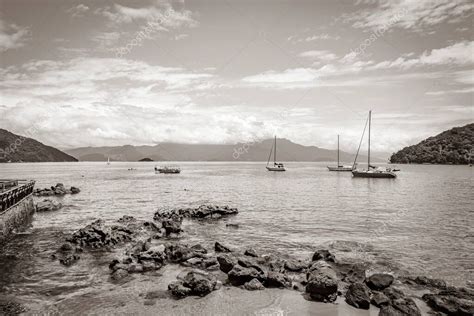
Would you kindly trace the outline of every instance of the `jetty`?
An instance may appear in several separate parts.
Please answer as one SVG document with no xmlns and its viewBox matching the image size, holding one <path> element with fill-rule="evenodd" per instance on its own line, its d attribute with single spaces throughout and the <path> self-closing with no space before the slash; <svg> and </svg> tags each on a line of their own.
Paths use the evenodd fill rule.
<svg viewBox="0 0 474 316">
<path fill-rule="evenodd" d="M 31 180 L 0 179 L 0 240 L 8 236 L 12 231 L 17 230 L 25 226 L 30 221 L 33 214 L 34 214 L 35 208 L 32 197 L 34 189 L 35 181 Z"/>
</svg>

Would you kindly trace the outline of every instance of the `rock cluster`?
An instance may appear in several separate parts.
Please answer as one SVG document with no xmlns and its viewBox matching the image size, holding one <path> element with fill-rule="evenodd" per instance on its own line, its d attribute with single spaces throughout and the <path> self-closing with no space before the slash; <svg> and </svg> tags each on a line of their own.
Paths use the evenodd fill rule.
<svg viewBox="0 0 474 316">
<path fill-rule="evenodd" d="M 424 294 L 422 298 L 428 305 L 436 311 L 444 313 L 448 315 L 474 315 L 474 290 L 466 288 L 447 287 L 446 289 L 440 291 L 435 294 Z"/>
<path fill-rule="evenodd" d="M 180 298 L 191 295 L 200 296 L 204 296 L 208 294 L 214 290 L 218 288 L 218 282 L 215 276 L 211 274 L 201 270 L 194 270 L 189 272 L 182 278 L 177 281 L 173 282 L 168 285 L 168 288 L 172 294 L 176 297 Z"/>
<path fill-rule="evenodd" d="M 36 203 L 36 212 L 46 212 L 60 210 L 58 209 L 62 208 L 62 204 L 56 201 L 54 201 L 50 199 L 43 199 L 45 200 Z"/>
<path fill-rule="evenodd" d="M 37 189 L 34 190 L 33 194 L 36 196 L 52 196 L 56 195 L 60 196 L 68 194 L 76 194 L 80 192 L 80 189 L 76 187 L 72 186 L 68 189 L 61 183 L 57 183 L 56 186 L 53 186 L 49 188 Z"/>
<path fill-rule="evenodd" d="M 186 208 L 172 209 L 158 210 L 154 215 L 154 220 L 161 220 L 164 218 L 170 218 L 173 216 L 184 218 L 205 219 L 218 219 L 226 216 L 238 214 L 238 210 L 235 208 L 231 208 L 228 206 L 206 205 L 202 205 L 196 208 Z"/>
</svg>

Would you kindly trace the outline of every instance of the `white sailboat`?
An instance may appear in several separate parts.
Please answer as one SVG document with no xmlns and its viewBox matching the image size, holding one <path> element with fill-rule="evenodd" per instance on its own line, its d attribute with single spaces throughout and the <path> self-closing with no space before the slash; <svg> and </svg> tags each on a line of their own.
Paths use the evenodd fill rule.
<svg viewBox="0 0 474 316">
<path fill-rule="evenodd" d="M 352 166 L 345 166 L 340 164 L 339 153 L 339 134 L 338 136 L 338 140 L 337 145 L 338 143 L 337 154 L 337 165 L 336 167 L 332 166 L 327 166 L 328 170 L 331 171 L 352 171 Z"/>
<path fill-rule="evenodd" d="M 398 176 L 389 168 L 384 169 L 382 168 L 378 168 L 370 164 L 370 151 L 371 117 L 371 111 L 369 111 L 368 124 L 369 124 L 368 137 L 368 158 L 367 169 L 359 170 L 360 169 L 355 169 L 357 157 L 360 149 L 360 144 L 359 146 L 354 163 L 354 170 L 352 171 L 353 177 L 370 178 L 395 178 Z M 365 127 L 362 135 L 361 142 L 365 132 Z"/>
<path fill-rule="evenodd" d="M 283 163 L 277 163 L 276 160 L 276 152 L 277 148 L 276 137 L 275 135 L 274 143 L 270 152 L 267 162 L 266 169 L 269 171 L 286 171 L 285 167 L 284 167 Z M 272 152 L 273 152 L 273 165 L 269 165 Z"/>
<path fill-rule="evenodd" d="M 110 165 L 110 157 L 108 157 L 107 164 L 108 165 Z"/>
</svg>

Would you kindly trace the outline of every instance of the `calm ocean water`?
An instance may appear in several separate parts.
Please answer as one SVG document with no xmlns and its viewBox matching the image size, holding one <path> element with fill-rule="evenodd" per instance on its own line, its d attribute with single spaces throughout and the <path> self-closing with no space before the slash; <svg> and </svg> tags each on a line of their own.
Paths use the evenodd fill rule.
<svg viewBox="0 0 474 316">
<path fill-rule="evenodd" d="M 186 223 L 183 239 L 190 242 L 198 241 L 209 247 L 216 239 L 232 246 L 251 246 L 262 253 L 275 251 L 306 259 L 316 247 L 326 247 L 333 250 L 339 258 L 370 260 L 378 270 L 425 275 L 444 279 L 454 285 L 465 285 L 473 280 L 474 234 L 472 167 L 463 166 L 402 165 L 397 179 L 353 179 L 350 173 L 328 172 L 324 163 L 287 163 L 287 173 L 267 173 L 263 163 L 179 163 L 183 171 L 178 175 L 156 175 L 153 171 L 154 163 L 137 163 L 115 162 L 108 166 L 104 163 L 73 163 L 1 164 L 0 178 L 25 178 L 37 180 L 36 187 L 48 187 L 59 182 L 79 187 L 81 194 L 59 198 L 65 207 L 59 211 L 45 214 L 36 214 L 33 226 L 27 233 L 16 236 L 0 256 L 0 293 L 11 294 L 37 305 L 47 304 L 69 295 L 110 287 L 107 281 L 107 258 L 93 256 L 69 268 L 63 267 L 49 257 L 63 241 L 64 235 L 82 227 L 97 218 L 113 221 L 125 214 L 150 220 L 157 208 L 195 206 L 206 203 L 226 204 L 239 209 L 240 213 L 226 221 L 239 224 L 239 229 L 228 229 L 224 223 Z M 130 167 L 138 169 L 129 172 Z"/>
</svg>

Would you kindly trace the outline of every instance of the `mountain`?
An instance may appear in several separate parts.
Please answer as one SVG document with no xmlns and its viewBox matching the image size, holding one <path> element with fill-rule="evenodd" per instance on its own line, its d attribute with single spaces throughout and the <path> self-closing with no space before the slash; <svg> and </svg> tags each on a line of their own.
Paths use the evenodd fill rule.
<svg viewBox="0 0 474 316">
<path fill-rule="evenodd" d="M 130 146 L 132 145 L 109 147 L 86 147 L 66 150 L 67 153 L 75 157 L 81 161 L 106 161 L 109 156 L 111 160 L 122 161 L 137 161 L 145 158 L 149 158 L 155 161 L 267 161 L 273 143 L 273 139 L 268 139 L 260 142 L 240 143 L 233 145 L 195 144 L 163 143 L 153 146 Z M 335 161 L 337 156 L 337 151 L 319 148 L 314 146 L 305 146 L 294 143 L 286 139 L 277 139 L 277 157 L 279 161 Z M 348 164 L 352 164 L 354 158 L 354 154 L 340 151 L 340 161 Z M 367 158 L 363 156 L 358 156 L 361 162 L 366 160 Z M 376 159 L 375 157 L 374 161 L 386 161 L 383 159 Z"/>
<path fill-rule="evenodd" d="M 474 127 L 474 123 L 461 127 L 456 127 L 441 133 L 433 137 L 428 138 L 415 145 L 404 148 L 391 156 L 390 161 L 393 163 L 420 163 L 443 164 L 467 164 L 471 162 L 470 158 L 473 153 Z"/>
<path fill-rule="evenodd" d="M 14 134 L 4 129 L 0 129 L 0 162 L 54 162 L 77 161 L 77 159 L 55 148 L 43 144 L 33 139 Z"/>
</svg>

